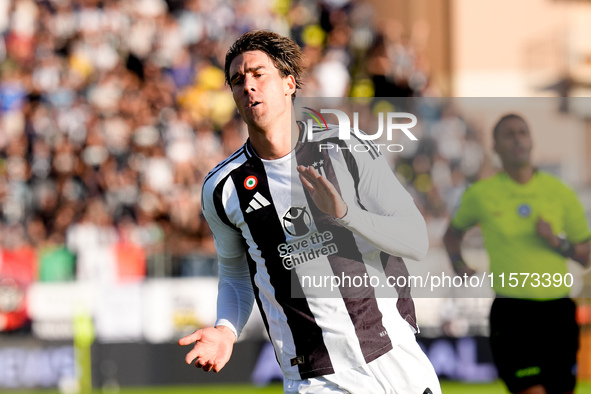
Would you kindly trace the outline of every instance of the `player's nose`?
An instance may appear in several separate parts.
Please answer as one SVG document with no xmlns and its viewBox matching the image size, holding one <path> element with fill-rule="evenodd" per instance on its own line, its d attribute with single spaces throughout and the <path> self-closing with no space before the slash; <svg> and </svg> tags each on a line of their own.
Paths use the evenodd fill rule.
<svg viewBox="0 0 591 394">
<path fill-rule="evenodd" d="M 245 78 L 243 86 L 244 91 L 247 92 L 251 92 L 256 91 L 256 82 L 255 78 L 252 77 L 247 75 Z"/>
</svg>

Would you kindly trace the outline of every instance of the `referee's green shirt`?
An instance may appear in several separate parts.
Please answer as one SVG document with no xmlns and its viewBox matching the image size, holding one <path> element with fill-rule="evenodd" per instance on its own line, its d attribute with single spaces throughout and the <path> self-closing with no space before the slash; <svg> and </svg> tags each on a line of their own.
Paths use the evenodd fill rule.
<svg viewBox="0 0 591 394">
<path fill-rule="evenodd" d="M 560 278 L 564 279 L 567 272 L 566 259 L 550 247 L 536 232 L 536 223 L 540 217 L 550 224 L 555 234 L 563 234 L 572 244 L 587 241 L 591 236 L 582 205 L 574 192 L 553 175 L 537 170 L 531 180 L 525 184 L 519 184 L 504 172 L 499 173 L 492 177 L 476 182 L 465 191 L 460 205 L 454 215 L 451 223 L 454 228 L 464 231 L 475 225 L 480 225 L 490 260 L 490 269 L 493 274 L 493 289 L 499 295 L 516 298 L 539 299 L 554 299 L 568 296 L 569 290 L 564 281 L 560 284 Z M 518 279 L 518 285 L 514 287 L 509 286 L 510 273 Z M 499 275 L 504 273 L 504 283 Z M 526 276 L 521 273 L 530 275 L 525 281 Z"/>
</svg>

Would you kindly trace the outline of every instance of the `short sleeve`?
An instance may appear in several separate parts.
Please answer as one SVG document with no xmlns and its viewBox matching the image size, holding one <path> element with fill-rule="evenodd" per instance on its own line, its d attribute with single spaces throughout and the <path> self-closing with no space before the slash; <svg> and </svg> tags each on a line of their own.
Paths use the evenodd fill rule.
<svg viewBox="0 0 591 394">
<path fill-rule="evenodd" d="M 451 225 L 456 229 L 464 231 L 479 223 L 480 219 L 479 214 L 480 211 L 477 196 L 477 189 L 473 186 L 467 188 L 463 194 L 459 204 L 456 208 L 452 216 Z"/>
<path fill-rule="evenodd" d="M 590 232 L 584 209 L 576 194 L 572 189 L 569 189 L 564 199 L 565 215 L 565 219 L 564 227 L 567 239 L 573 243 L 579 243 L 587 241 L 591 239 L 591 232 Z"/>
</svg>

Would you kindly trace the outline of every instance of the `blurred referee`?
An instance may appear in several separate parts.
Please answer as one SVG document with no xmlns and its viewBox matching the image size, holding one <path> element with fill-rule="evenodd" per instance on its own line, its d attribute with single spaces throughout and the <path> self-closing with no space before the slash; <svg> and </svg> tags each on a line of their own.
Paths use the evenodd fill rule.
<svg viewBox="0 0 591 394">
<path fill-rule="evenodd" d="M 576 359 L 579 329 L 575 320 L 575 304 L 569 297 L 569 290 L 564 280 L 567 270 L 566 261 L 568 257 L 586 266 L 589 260 L 591 234 L 585 218 L 584 210 L 574 191 L 552 175 L 536 169 L 531 162 L 532 141 L 528 124 L 520 115 L 508 114 L 499 120 L 493 130 L 494 148 L 502 161 L 503 171 L 490 178 L 478 181 L 467 189 L 444 237 L 444 243 L 455 271 L 459 275 L 471 275 L 475 272 L 465 263 L 461 253 L 461 241 L 466 230 L 475 225 L 480 225 L 490 260 L 490 269 L 494 275 L 493 288 L 496 294 L 490 313 L 490 338 L 494 359 L 500 375 L 511 392 L 523 394 L 573 393 L 576 381 Z M 509 285 L 509 277 L 516 278 L 518 284 L 515 288 Z M 504 274 L 505 282 L 501 281 L 499 274 Z"/>
</svg>

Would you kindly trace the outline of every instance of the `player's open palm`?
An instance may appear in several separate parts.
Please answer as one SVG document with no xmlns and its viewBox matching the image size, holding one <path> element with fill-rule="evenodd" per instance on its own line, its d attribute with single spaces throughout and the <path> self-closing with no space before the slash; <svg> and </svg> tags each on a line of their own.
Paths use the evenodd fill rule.
<svg viewBox="0 0 591 394">
<path fill-rule="evenodd" d="M 302 183 L 309 193 L 317 207 L 322 211 L 336 218 L 342 218 L 347 212 L 347 206 L 341 196 L 332 183 L 323 176 L 320 175 L 316 169 L 312 167 L 298 166 L 297 169 Z"/>
<path fill-rule="evenodd" d="M 217 328 L 211 327 L 200 329 L 178 341 L 179 345 L 186 346 L 194 343 L 193 349 L 187 353 L 185 360 L 187 364 L 195 363 L 195 367 L 202 368 L 206 372 L 212 371 L 219 372 L 229 360 L 232 352 L 234 342 L 236 338 L 233 332 L 225 326 L 218 326 Z"/>
</svg>

